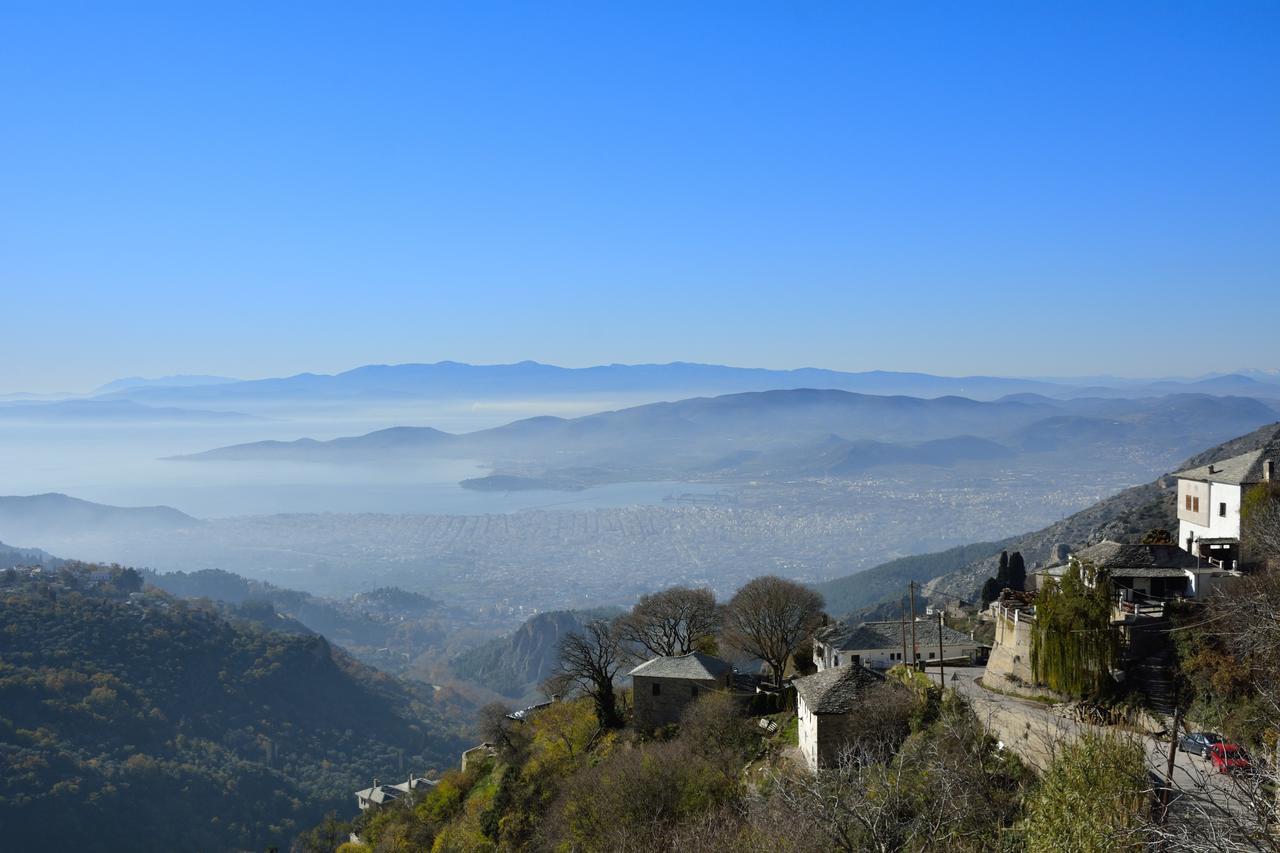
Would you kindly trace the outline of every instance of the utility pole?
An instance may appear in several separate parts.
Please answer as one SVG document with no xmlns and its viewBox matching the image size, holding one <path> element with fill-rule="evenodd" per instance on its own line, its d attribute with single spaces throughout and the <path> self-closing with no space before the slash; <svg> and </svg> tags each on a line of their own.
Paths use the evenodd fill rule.
<svg viewBox="0 0 1280 853">
<path fill-rule="evenodd" d="M 1160 792 L 1159 805 L 1159 824 L 1163 825 L 1167 822 L 1169 808 L 1174 782 L 1173 778 L 1176 760 L 1177 748 L 1180 736 L 1179 732 L 1182 722 L 1182 709 L 1180 704 L 1175 706 L 1166 771 L 1166 780 Z M 1162 842 L 1160 849 L 1165 849 Z"/>
<path fill-rule="evenodd" d="M 940 609 L 938 613 L 938 638 L 940 677 L 941 690 L 945 691 L 945 670 L 944 655 L 943 632 L 943 613 Z"/>
<path fill-rule="evenodd" d="M 903 601 L 903 608 L 901 612 L 901 630 L 902 652 L 902 659 L 905 665 L 908 654 L 907 638 L 906 611 L 905 601 Z"/>
<path fill-rule="evenodd" d="M 911 664 L 913 669 L 918 668 L 917 662 L 919 655 L 916 632 L 916 622 L 915 591 L 914 593 L 915 581 L 909 582 L 910 600 L 911 638 L 911 649 L 912 659 Z"/>
</svg>

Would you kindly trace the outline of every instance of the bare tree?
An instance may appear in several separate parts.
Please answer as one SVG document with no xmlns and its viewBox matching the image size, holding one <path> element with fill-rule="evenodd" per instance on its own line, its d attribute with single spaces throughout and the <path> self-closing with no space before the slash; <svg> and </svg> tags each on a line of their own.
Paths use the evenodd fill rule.
<svg viewBox="0 0 1280 853">
<path fill-rule="evenodd" d="M 614 681 L 624 660 L 621 640 L 615 623 L 607 620 L 596 620 L 587 624 L 580 633 L 567 634 L 561 639 L 559 671 L 569 683 L 575 684 L 593 699 L 598 722 L 604 728 L 617 728 L 623 724 L 614 692 Z"/>
<path fill-rule="evenodd" d="M 782 818 L 823 836 L 821 848 L 845 851 L 985 851 L 997 848 L 1002 831 L 1017 817 L 1027 772 L 1014 758 L 997 752 L 994 739 L 966 704 L 949 699 L 939 719 L 928 731 L 909 738 L 899 751 L 894 741 L 885 738 L 880 724 L 855 733 L 842 750 L 834 767 L 816 773 L 772 773 L 771 795 L 785 805 Z M 867 709 L 874 714 L 876 701 L 895 701 L 892 693 L 868 698 Z"/>
<path fill-rule="evenodd" d="M 781 685 L 788 658 L 810 635 L 820 622 L 824 603 L 821 595 L 798 583 L 774 576 L 763 576 L 750 581 L 737 592 L 725 610 L 724 621 L 726 639 L 737 648 L 762 660 L 770 666 L 777 684 Z"/>
<path fill-rule="evenodd" d="M 509 719 L 510 707 L 503 702 L 491 702 L 480 708 L 477 714 L 477 730 L 483 741 L 494 744 L 503 755 L 509 759 L 521 752 L 527 741 L 527 737 L 524 733 L 513 728 L 522 725 Z"/>
<path fill-rule="evenodd" d="M 684 655 L 694 650 L 699 643 L 713 636 L 718 628 L 720 616 L 714 595 L 709 589 L 694 589 L 686 587 L 673 587 L 657 593 L 643 596 L 630 613 L 619 621 L 619 629 L 623 639 L 653 655 L 664 656 Z"/>
</svg>

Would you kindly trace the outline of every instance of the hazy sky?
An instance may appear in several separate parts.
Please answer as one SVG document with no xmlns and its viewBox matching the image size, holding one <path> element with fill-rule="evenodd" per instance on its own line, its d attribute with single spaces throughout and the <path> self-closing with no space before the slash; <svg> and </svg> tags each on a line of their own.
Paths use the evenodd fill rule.
<svg viewBox="0 0 1280 853">
<path fill-rule="evenodd" d="M 195 372 L 250 376 L 340 370 L 367 362 L 540 360 L 570 365 L 679 359 L 779 367 L 916 369 L 949 374 L 1184 374 L 1280 363 L 1275 321 L 1280 286 L 1280 3 L 1026 3 L 318 3 L 36 3 L 4 3 L 0 30 L 0 390 L 82 389 L 121 375 Z"/>
</svg>

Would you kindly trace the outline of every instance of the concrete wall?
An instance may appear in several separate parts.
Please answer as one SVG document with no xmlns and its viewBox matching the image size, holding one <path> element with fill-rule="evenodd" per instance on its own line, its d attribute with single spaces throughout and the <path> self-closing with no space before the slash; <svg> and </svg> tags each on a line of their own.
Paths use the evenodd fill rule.
<svg viewBox="0 0 1280 853">
<path fill-rule="evenodd" d="M 696 680 L 634 676 L 633 681 L 633 701 L 635 721 L 638 728 L 646 730 L 679 723 L 684 711 L 701 695 L 708 691 L 722 691 L 726 689 L 722 682 L 715 680 Z"/>
</svg>

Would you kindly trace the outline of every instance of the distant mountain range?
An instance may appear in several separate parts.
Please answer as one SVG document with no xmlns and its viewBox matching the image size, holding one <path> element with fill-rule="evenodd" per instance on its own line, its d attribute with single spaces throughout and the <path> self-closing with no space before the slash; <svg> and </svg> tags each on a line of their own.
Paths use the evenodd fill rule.
<svg viewBox="0 0 1280 853">
<path fill-rule="evenodd" d="M 1280 377 L 1268 371 L 1252 371 L 1194 379 L 1130 380 L 1106 377 L 1075 381 L 977 376 L 951 377 L 912 372 L 881 371 L 849 372 L 812 368 L 777 370 L 679 362 L 667 364 L 616 364 L 579 368 L 567 368 L 530 361 L 497 365 L 476 365 L 447 361 L 430 364 L 369 365 L 336 374 L 305 373 L 287 377 L 237 381 L 216 377 L 169 377 L 155 380 L 123 379 L 101 387 L 95 394 L 165 405 L 212 404 L 293 404 L 403 400 L 477 400 L 614 395 L 665 398 L 805 388 L 842 390 L 875 395 L 901 395 L 928 398 L 953 395 L 990 401 L 1010 394 L 1035 393 L 1057 398 L 1153 396 L 1174 393 L 1228 394 L 1280 398 Z"/>
<path fill-rule="evenodd" d="M 1138 399 L 1081 398 L 1063 401 L 1029 393 L 987 402 L 951 396 L 930 399 L 877 396 L 834 390 L 797 389 L 745 393 L 651 404 L 576 418 L 535 417 L 472 433 L 452 434 L 428 427 L 400 427 L 332 440 L 265 441 L 231 446 L 179 458 L 206 462 L 236 460 L 403 464 L 430 458 L 474 458 L 492 466 L 501 488 L 517 488 L 521 477 L 540 487 L 575 488 L 609 482 L 689 478 L 850 476 L 883 465 L 948 465 L 1009 460 L 1021 455 L 1087 449 L 1094 454 L 1143 452 L 1171 462 L 1200 447 L 1277 420 L 1276 407 L 1252 398 L 1184 394 Z M 471 485 L 494 488 L 493 479 L 480 478 Z"/>
<path fill-rule="evenodd" d="M 154 378 L 136 377 L 128 377 L 115 380 L 100 386 L 93 391 L 92 395 L 102 395 L 135 388 L 150 387 L 195 387 L 230 383 L 240 381 L 230 377 L 202 375 L 178 374 Z"/>
</svg>

